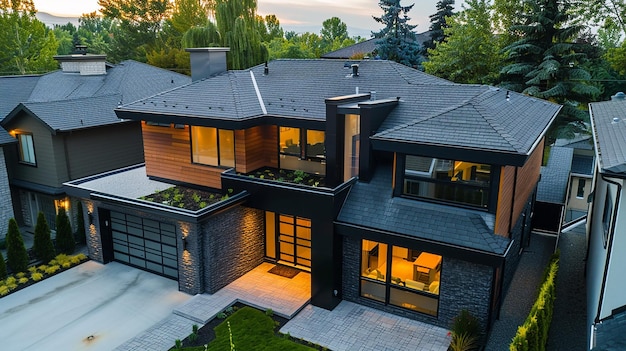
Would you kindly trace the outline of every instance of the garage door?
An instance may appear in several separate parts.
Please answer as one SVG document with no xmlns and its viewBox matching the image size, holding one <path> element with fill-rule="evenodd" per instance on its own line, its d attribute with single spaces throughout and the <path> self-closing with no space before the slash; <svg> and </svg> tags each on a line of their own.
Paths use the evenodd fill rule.
<svg viewBox="0 0 626 351">
<path fill-rule="evenodd" d="M 177 254 L 175 228 L 173 225 L 118 212 L 110 211 L 113 246 L 113 259 L 130 265 L 173 278 L 178 279 L 177 264 Z"/>
</svg>

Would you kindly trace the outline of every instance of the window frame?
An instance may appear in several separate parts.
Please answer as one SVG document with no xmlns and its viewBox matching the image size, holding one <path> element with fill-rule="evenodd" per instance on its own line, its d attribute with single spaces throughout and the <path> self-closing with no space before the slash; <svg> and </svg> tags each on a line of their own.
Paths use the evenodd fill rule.
<svg viewBox="0 0 626 351">
<path fill-rule="evenodd" d="M 227 169 L 236 167 L 236 150 L 235 131 L 230 129 L 222 129 L 214 127 L 200 126 L 195 126 L 191 125 L 189 129 L 190 140 L 191 158 L 191 163 L 194 164 L 213 167 L 217 167 Z M 215 131 L 215 142 L 214 146 L 217 152 L 216 156 L 217 160 L 216 164 L 205 163 L 201 162 L 195 160 L 196 156 L 195 149 L 196 149 L 196 145 L 194 141 L 194 128 L 199 128 L 210 129 Z M 232 165 L 227 165 L 223 164 L 224 160 L 222 159 L 224 155 L 222 149 L 221 132 L 228 132 L 232 133 L 232 153 L 233 157 L 232 161 Z"/>
<path fill-rule="evenodd" d="M 604 205 L 603 210 L 602 221 L 603 232 L 602 234 L 603 246 L 606 250 L 608 242 L 608 237 L 611 227 L 611 223 L 613 208 L 613 199 L 612 199 L 609 185 L 607 185 L 606 189 Z"/>
<path fill-rule="evenodd" d="M 306 128 L 281 125 L 278 125 L 278 131 L 279 155 L 283 155 L 288 156 L 297 157 L 301 160 L 313 161 L 318 162 L 322 162 L 326 160 L 326 151 L 325 146 L 326 134 L 325 130 L 310 129 Z M 292 128 L 298 130 L 299 142 L 298 147 L 299 149 L 297 153 L 291 152 L 285 152 L 281 146 L 281 128 Z M 322 142 L 324 146 L 324 152 L 322 156 L 317 156 L 309 155 L 308 133 L 309 131 L 320 132 L 324 134 L 324 141 Z"/>
<path fill-rule="evenodd" d="M 16 133 L 16 138 L 18 142 L 18 157 L 19 163 L 31 166 L 37 166 L 35 149 L 34 142 L 34 138 L 32 133 L 22 132 L 18 132 L 20 133 Z M 27 148 L 28 158 L 32 158 L 32 161 L 25 159 L 25 155 L 24 150 L 22 137 L 26 137 L 27 144 Z"/>
<path fill-rule="evenodd" d="M 577 189 L 576 198 L 579 199 L 583 199 L 585 194 L 586 180 L 587 179 L 582 178 L 578 178 Z"/>
</svg>

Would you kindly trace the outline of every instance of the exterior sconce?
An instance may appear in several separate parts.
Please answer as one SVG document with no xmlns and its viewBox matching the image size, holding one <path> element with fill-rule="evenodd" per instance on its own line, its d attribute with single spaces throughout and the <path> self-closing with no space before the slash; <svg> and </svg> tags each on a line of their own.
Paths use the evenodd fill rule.
<svg viewBox="0 0 626 351">
<path fill-rule="evenodd" d="M 182 237 L 183 246 L 183 250 L 186 251 L 187 251 L 187 242 L 186 237 Z"/>
<path fill-rule="evenodd" d="M 90 225 L 93 225 L 93 215 L 92 211 L 89 211 L 87 212 L 88 216 L 88 220 Z"/>
</svg>

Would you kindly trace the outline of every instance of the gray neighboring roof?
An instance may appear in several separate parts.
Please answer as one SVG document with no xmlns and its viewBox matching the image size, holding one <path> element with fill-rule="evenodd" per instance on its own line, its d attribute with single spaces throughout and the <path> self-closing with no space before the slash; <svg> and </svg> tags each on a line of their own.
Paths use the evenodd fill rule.
<svg viewBox="0 0 626 351">
<path fill-rule="evenodd" d="M 495 215 L 485 212 L 458 208 L 421 201 L 397 197 L 392 197 L 392 185 L 391 167 L 379 167 L 370 183 L 357 182 L 353 185 L 337 218 L 338 223 L 345 223 L 428 240 L 479 250 L 490 253 L 503 254 L 509 245 L 509 239 L 494 234 Z"/>
<path fill-rule="evenodd" d="M 0 113 L 6 105 L 6 111 L 0 116 L 1 124 L 5 125 L 23 110 L 34 115 L 53 130 L 70 130 L 119 122 L 113 110 L 121 104 L 131 102 L 189 83 L 190 77 L 135 61 L 125 61 L 108 69 L 106 75 L 83 75 L 58 71 L 35 77 L 23 77 L 15 87 L 23 93 L 0 97 Z M 6 90 L 6 84 L 13 84 L 14 77 L 0 77 L 0 91 Z"/>
<path fill-rule="evenodd" d="M 626 350 L 626 338 L 623 336 L 626 335 L 626 311 L 622 311 L 602 321 L 602 323 L 596 324 L 596 346 L 591 350 L 596 351 L 621 351 Z"/>
<path fill-rule="evenodd" d="M 592 176 L 594 171 L 595 161 L 593 156 L 581 155 L 574 154 L 573 156 L 571 168 L 571 173 L 577 174 L 584 175 Z"/>
<path fill-rule="evenodd" d="M 17 142 L 17 140 L 13 137 L 4 129 L 0 127 L 0 147 L 5 145 Z"/>
<path fill-rule="evenodd" d="M 541 178 L 538 184 L 536 201 L 547 203 L 560 204 L 564 204 L 566 199 L 573 154 L 573 148 L 559 147 L 555 146 L 551 148 L 547 166 L 541 167 Z"/>
<path fill-rule="evenodd" d="M 321 56 L 321 58 L 334 59 L 349 59 L 357 54 L 361 54 L 368 55 L 374 52 L 377 47 L 377 43 L 380 39 L 376 38 L 372 38 L 367 40 L 327 53 Z M 416 41 L 421 45 L 422 45 L 431 38 L 429 30 L 425 32 L 416 34 Z"/>
<path fill-rule="evenodd" d="M 583 150 L 593 150 L 593 140 L 591 135 L 579 135 L 572 139 L 557 139 L 554 144 L 557 146 L 569 147 L 571 148 Z"/>
<path fill-rule="evenodd" d="M 626 100 L 611 100 L 613 101 L 598 102 L 589 104 L 594 141 L 600 169 L 602 173 L 626 174 Z"/>
<path fill-rule="evenodd" d="M 0 120 L 16 107 L 19 102 L 27 101 L 41 76 L 39 75 L 31 75 L 27 76 L 4 76 L 0 77 Z"/>
</svg>

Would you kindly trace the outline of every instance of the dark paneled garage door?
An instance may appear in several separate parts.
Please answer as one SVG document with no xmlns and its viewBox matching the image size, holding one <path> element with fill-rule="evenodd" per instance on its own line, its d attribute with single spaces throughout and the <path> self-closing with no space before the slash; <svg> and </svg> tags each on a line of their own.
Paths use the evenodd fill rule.
<svg viewBox="0 0 626 351">
<path fill-rule="evenodd" d="M 113 259 L 118 261 L 150 271 L 176 279 L 178 278 L 177 265 L 176 231 L 173 225 L 118 212 L 110 211 L 113 246 Z"/>
</svg>

